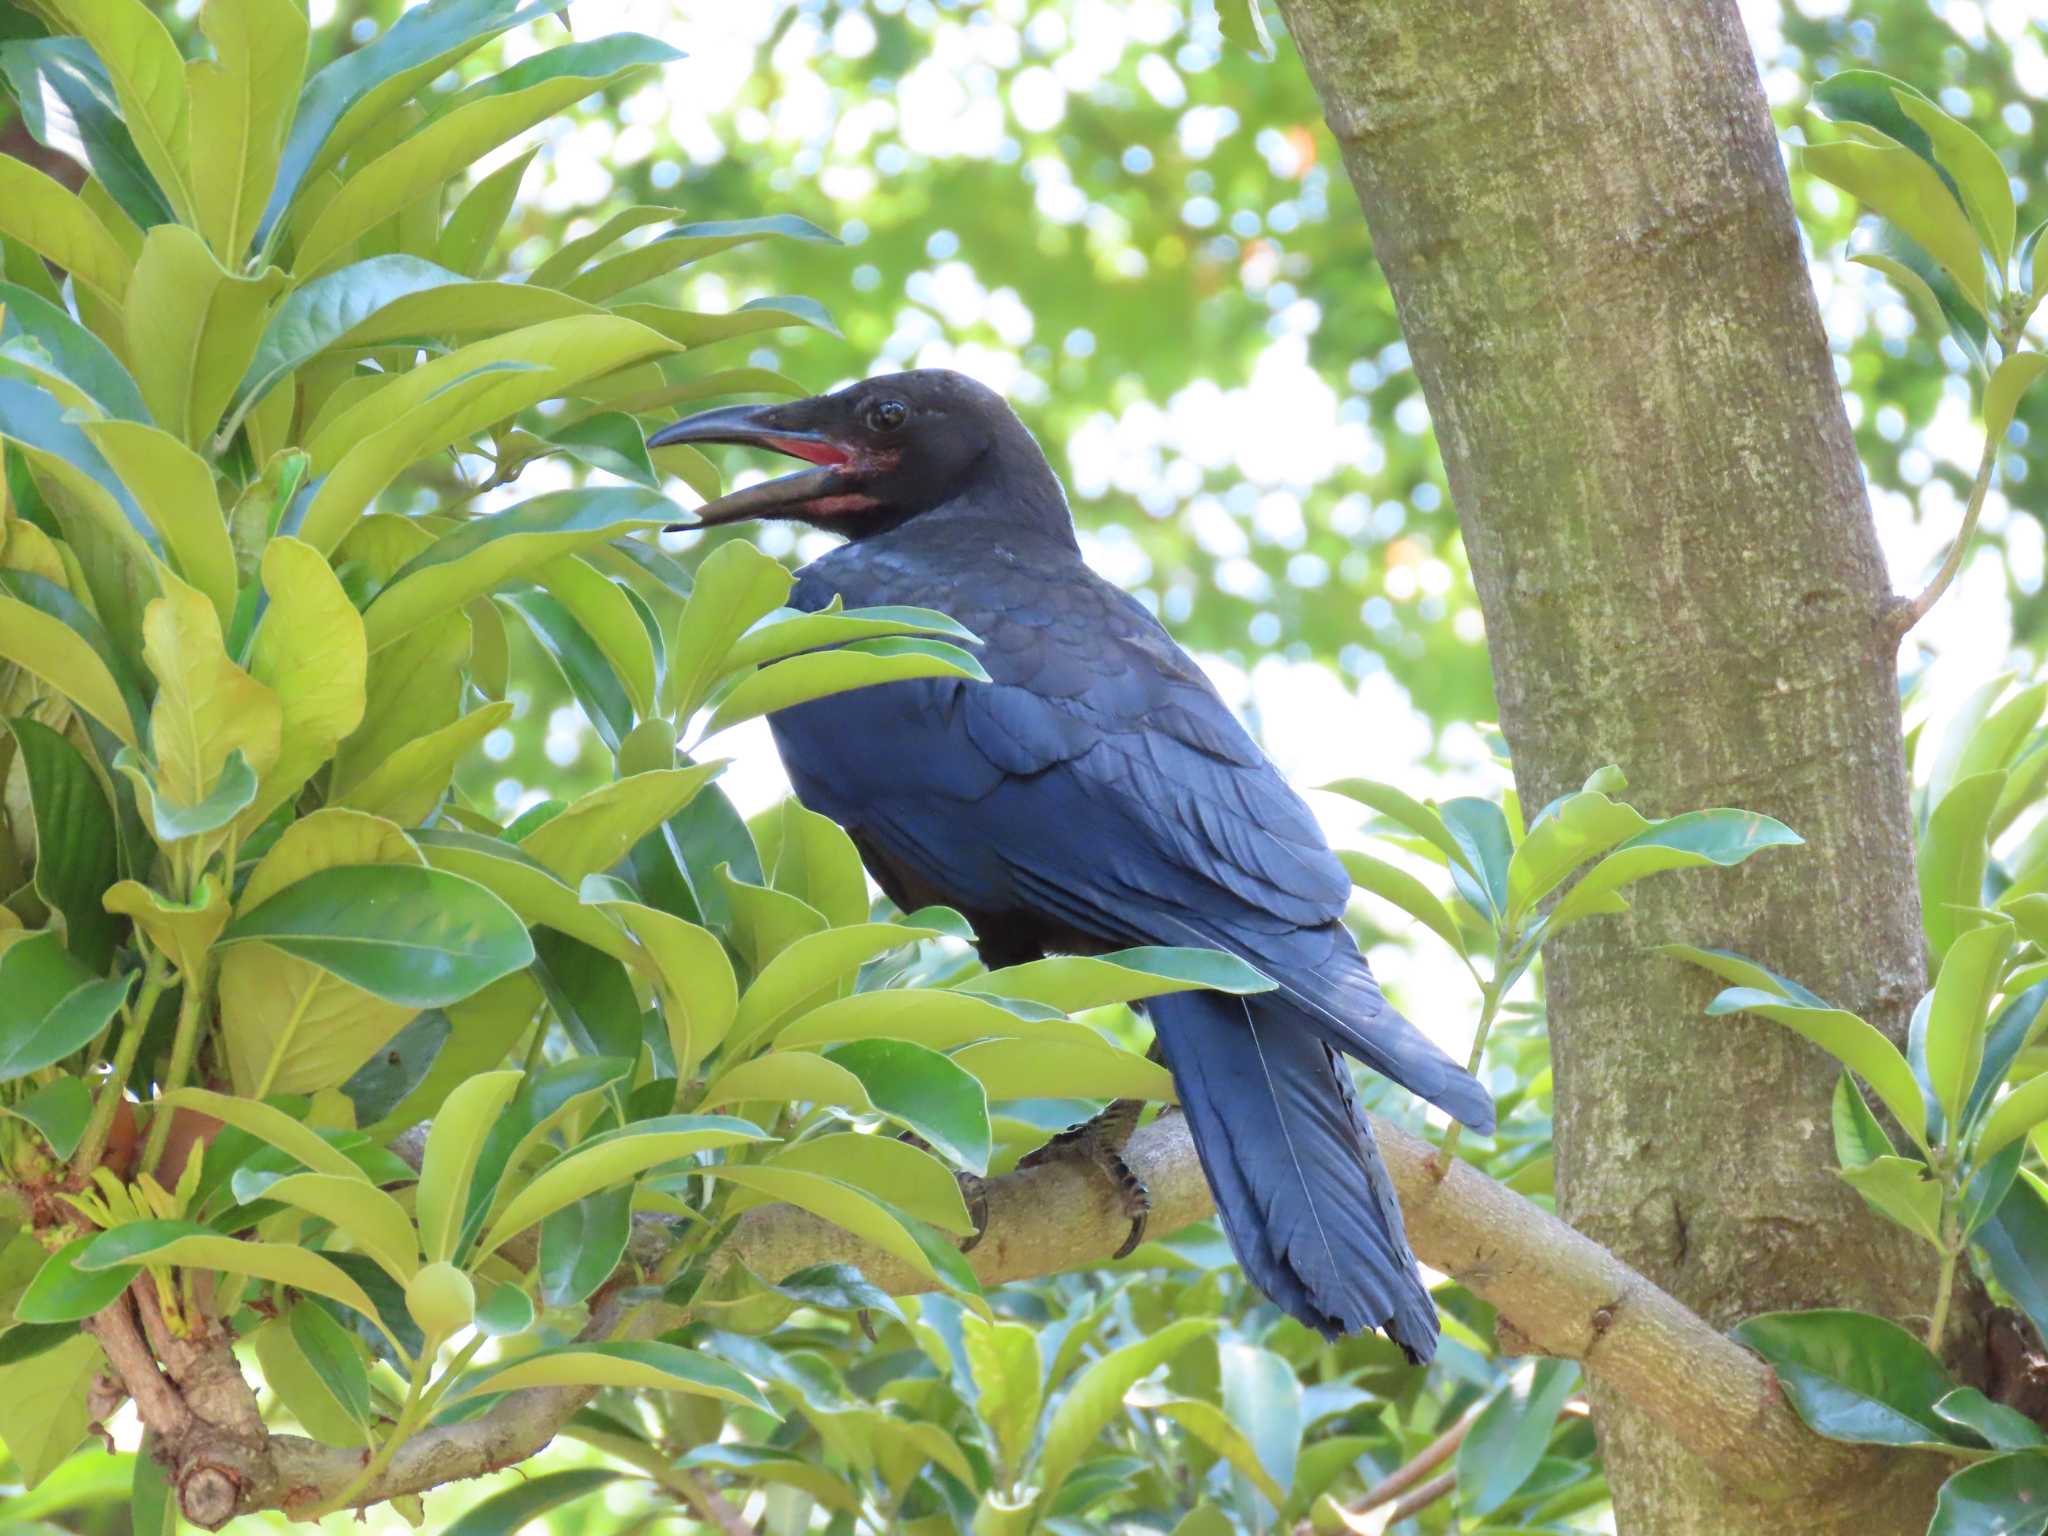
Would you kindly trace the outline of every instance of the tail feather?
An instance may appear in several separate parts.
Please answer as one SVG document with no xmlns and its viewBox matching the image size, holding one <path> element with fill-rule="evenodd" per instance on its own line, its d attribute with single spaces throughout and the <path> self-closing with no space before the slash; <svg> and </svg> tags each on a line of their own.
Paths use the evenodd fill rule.
<svg viewBox="0 0 2048 1536">
<path fill-rule="evenodd" d="M 1339 1060 L 1295 1004 L 1275 993 L 1249 998 L 1186 992 L 1152 1000 L 1148 1007 L 1229 1239 L 1248 1278 L 1285 1311 L 1330 1338 L 1379 1327 L 1418 1364 L 1432 1357 L 1439 1332 L 1434 1305 L 1421 1284 L 1387 1172 Z"/>
</svg>

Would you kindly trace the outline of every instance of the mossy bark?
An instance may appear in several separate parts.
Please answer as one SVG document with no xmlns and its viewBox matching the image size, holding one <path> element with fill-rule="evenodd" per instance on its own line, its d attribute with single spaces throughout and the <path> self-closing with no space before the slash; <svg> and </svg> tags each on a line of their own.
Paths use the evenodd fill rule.
<svg viewBox="0 0 2048 1536">
<path fill-rule="evenodd" d="M 1908 1318 L 1928 1311 L 1935 1271 L 1927 1251 L 1870 1214 L 1834 1173 L 1828 1109 L 1836 1071 L 1822 1054 L 1772 1023 L 1701 1016 L 1716 983 L 1648 948 L 1673 939 L 1751 954 L 1901 1038 L 1924 974 L 1892 645 L 1881 620 L 1891 595 L 1767 111 L 1734 0 L 1372 0 L 1281 0 L 1285 16 L 1345 154 L 1430 407 L 1488 628 L 1501 714 L 1524 805 L 1540 805 L 1609 761 L 1622 765 L 1645 812 L 1734 804 L 1779 817 L 1808 841 L 1731 870 L 1668 876 L 1641 887 L 1634 914 L 1584 923 L 1548 953 L 1560 1195 L 1565 1216 L 1719 1326 L 1774 1308 L 1843 1305 Z M 1639 1414 L 1596 1386 L 1594 1404 L 1621 1529 L 1628 1533 L 1778 1533 L 1791 1513 L 1724 1485 Z M 1805 1531 L 1922 1532 L 1939 1461 L 1901 1456 L 1884 1476 L 1802 1497 L 1790 1522 Z"/>
</svg>

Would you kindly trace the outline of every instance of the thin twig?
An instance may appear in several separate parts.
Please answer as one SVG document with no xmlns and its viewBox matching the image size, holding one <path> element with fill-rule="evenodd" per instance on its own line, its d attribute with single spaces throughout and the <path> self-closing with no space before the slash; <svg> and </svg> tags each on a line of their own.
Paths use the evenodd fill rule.
<svg viewBox="0 0 2048 1536">
<path fill-rule="evenodd" d="M 1454 1472 L 1447 1472 L 1420 1487 L 1396 1504 L 1390 1512 L 1388 1525 L 1396 1524 L 1414 1515 L 1454 1490 L 1456 1480 Z"/>
<path fill-rule="evenodd" d="M 1450 1426 L 1407 1462 L 1369 1489 L 1359 1500 L 1348 1506 L 1350 1514 L 1360 1515 L 1390 1501 L 1397 1500 L 1421 1483 L 1458 1450 L 1484 1405 L 1484 1399 L 1474 1403 Z M 1305 1520 L 1296 1526 L 1297 1536 L 1312 1536 L 1313 1523 Z"/>
<path fill-rule="evenodd" d="M 1966 504 L 1961 528 L 1940 569 L 1918 597 L 1895 608 L 1894 628 L 1896 637 L 1900 639 L 1929 612 L 1951 584 L 1959 572 L 1972 540 L 1994 473 L 2000 444 L 1998 435 L 1987 434 L 1982 458 Z"/>
</svg>

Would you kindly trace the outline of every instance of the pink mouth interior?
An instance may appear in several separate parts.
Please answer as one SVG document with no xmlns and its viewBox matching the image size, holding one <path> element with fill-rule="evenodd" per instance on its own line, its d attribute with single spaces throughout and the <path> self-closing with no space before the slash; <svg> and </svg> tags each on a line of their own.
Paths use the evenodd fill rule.
<svg viewBox="0 0 2048 1536">
<path fill-rule="evenodd" d="M 819 465 L 843 465 L 851 459 L 850 451 L 838 445 L 826 442 L 783 437 L 763 437 L 762 444 L 776 451 Z"/>
</svg>

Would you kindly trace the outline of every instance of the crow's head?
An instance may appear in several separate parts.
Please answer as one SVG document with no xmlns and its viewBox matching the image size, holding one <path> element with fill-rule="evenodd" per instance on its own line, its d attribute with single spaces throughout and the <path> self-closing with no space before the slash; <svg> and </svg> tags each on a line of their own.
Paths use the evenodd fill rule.
<svg viewBox="0 0 2048 1536">
<path fill-rule="evenodd" d="M 1034 439 L 999 394 L 963 375 L 948 370 L 926 369 L 869 378 L 828 394 L 779 404 L 733 406 L 701 413 L 663 428 L 647 440 L 652 448 L 677 443 L 739 444 L 771 450 L 807 461 L 812 467 L 732 492 L 700 509 L 691 528 L 754 519 L 796 519 L 857 538 L 885 530 L 934 509 L 968 502 L 1007 503 L 1015 514 L 1034 516 L 1049 512 L 1066 521 L 1064 498 Z"/>
</svg>

